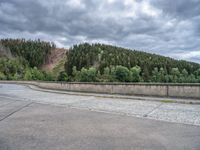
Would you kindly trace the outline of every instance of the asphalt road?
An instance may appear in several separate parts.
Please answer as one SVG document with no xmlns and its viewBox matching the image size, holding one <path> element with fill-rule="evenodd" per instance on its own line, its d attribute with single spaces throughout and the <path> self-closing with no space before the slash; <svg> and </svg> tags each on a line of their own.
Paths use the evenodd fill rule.
<svg viewBox="0 0 200 150">
<path fill-rule="evenodd" d="M 174 150 L 200 150 L 200 128 L 199 124 L 200 114 L 200 105 L 175 104 L 169 103 L 169 104 L 157 102 L 147 102 L 141 101 L 105 98 L 99 98 L 91 96 L 80 96 L 42 92 L 32 90 L 24 86 L 16 85 L 10 85 L 0 84 L 0 150 L 75 150 L 138 150 L 142 149 L 151 150 Z"/>
</svg>

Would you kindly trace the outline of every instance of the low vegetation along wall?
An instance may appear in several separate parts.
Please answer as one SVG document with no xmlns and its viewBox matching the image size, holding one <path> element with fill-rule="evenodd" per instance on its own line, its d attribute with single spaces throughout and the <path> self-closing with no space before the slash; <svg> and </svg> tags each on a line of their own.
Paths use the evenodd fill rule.
<svg viewBox="0 0 200 150">
<path fill-rule="evenodd" d="M 60 82 L 46 82 L 26 81 L 0 81 L 0 83 L 7 83 L 26 84 L 30 84 L 35 85 L 41 88 L 50 89 L 62 90 L 69 91 L 88 92 L 101 93 L 114 94 L 135 95 L 153 96 L 168 97 L 172 97 L 191 98 L 200 99 L 200 84 L 159 84 L 141 83 L 137 84 L 123 83 L 70 83 L 64 82 L 66 83 Z"/>
</svg>

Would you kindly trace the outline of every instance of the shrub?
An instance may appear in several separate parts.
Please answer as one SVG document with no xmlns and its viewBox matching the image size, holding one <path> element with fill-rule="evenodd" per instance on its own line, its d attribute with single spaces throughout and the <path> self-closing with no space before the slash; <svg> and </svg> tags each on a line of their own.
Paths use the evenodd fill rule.
<svg viewBox="0 0 200 150">
<path fill-rule="evenodd" d="M 92 67 L 88 69 L 84 68 L 82 68 L 80 74 L 80 81 L 85 82 L 95 82 L 96 80 L 96 75 L 97 73 L 95 68 L 93 67 Z"/>
<path fill-rule="evenodd" d="M 65 71 L 61 71 L 63 72 L 60 72 L 58 77 L 57 80 L 60 81 L 68 81 L 69 79 L 69 78 L 66 72 Z"/>
<path fill-rule="evenodd" d="M 0 72 L 0 80 L 6 80 L 6 77 L 4 73 Z"/>
<path fill-rule="evenodd" d="M 121 66 L 116 66 L 115 75 L 117 80 L 123 82 L 131 81 L 130 80 L 130 73 L 127 67 Z"/>
<path fill-rule="evenodd" d="M 135 82 L 139 82 L 140 80 L 140 76 L 141 68 L 138 66 L 136 66 L 130 69 L 131 75 L 131 81 Z"/>
</svg>

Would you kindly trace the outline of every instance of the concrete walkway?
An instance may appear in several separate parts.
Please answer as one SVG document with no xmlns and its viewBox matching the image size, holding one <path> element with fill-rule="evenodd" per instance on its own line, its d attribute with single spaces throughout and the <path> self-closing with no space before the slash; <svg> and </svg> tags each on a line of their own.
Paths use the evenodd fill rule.
<svg viewBox="0 0 200 150">
<path fill-rule="evenodd" d="M 7 84 L 0 84 L 0 97 L 2 98 L 17 99 L 25 101 L 32 102 L 47 104 L 51 104 L 61 106 L 80 109 L 84 109 L 92 111 L 110 113 L 115 114 L 119 114 L 128 116 L 132 116 L 157 120 L 160 120 L 170 122 L 188 124 L 200 126 L 200 105 L 183 104 L 175 103 L 168 103 L 157 101 L 148 101 L 134 100 L 122 98 L 110 98 L 93 95 L 75 95 L 75 93 L 71 94 L 53 93 L 33 90 L 27 87 L 28 86 Z"/>
<path fill-rule="evenodd" d="M 199 121 L 200 115 L 200 105 L 194 105 L 174 103 L 164 103 L 156 101 L 145 101 L 128 99 L 110 98 L 91 96 L 52 93 L 33 90 L 24 85 L 0 84 L 0 150 L 133 150 L 190 150 L 199 150 L 200 146 L 200 125 Z"/>
</svg>

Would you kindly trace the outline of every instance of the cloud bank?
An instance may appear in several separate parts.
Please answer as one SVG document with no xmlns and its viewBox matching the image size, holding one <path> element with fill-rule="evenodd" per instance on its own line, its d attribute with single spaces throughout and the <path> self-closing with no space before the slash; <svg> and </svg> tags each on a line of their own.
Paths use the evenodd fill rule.
<svg viewBox="0 0 200 150">
<path fill-rule="evenodd" d="M 179 59 L 183 59 L 193 61 L 200 63 L 200 1 L 198 0 L 144 0 L 63 0 L 0 0 L 0 38 L 18 38 L 35 39 L 39 38 L 43 40 L 49 40 L 55 42 L 60 47 L 69 47 L 76 43 L 85 42 L 98 42 L 117 45 L 125 47 L 173 57 Z"/>
</svg>

